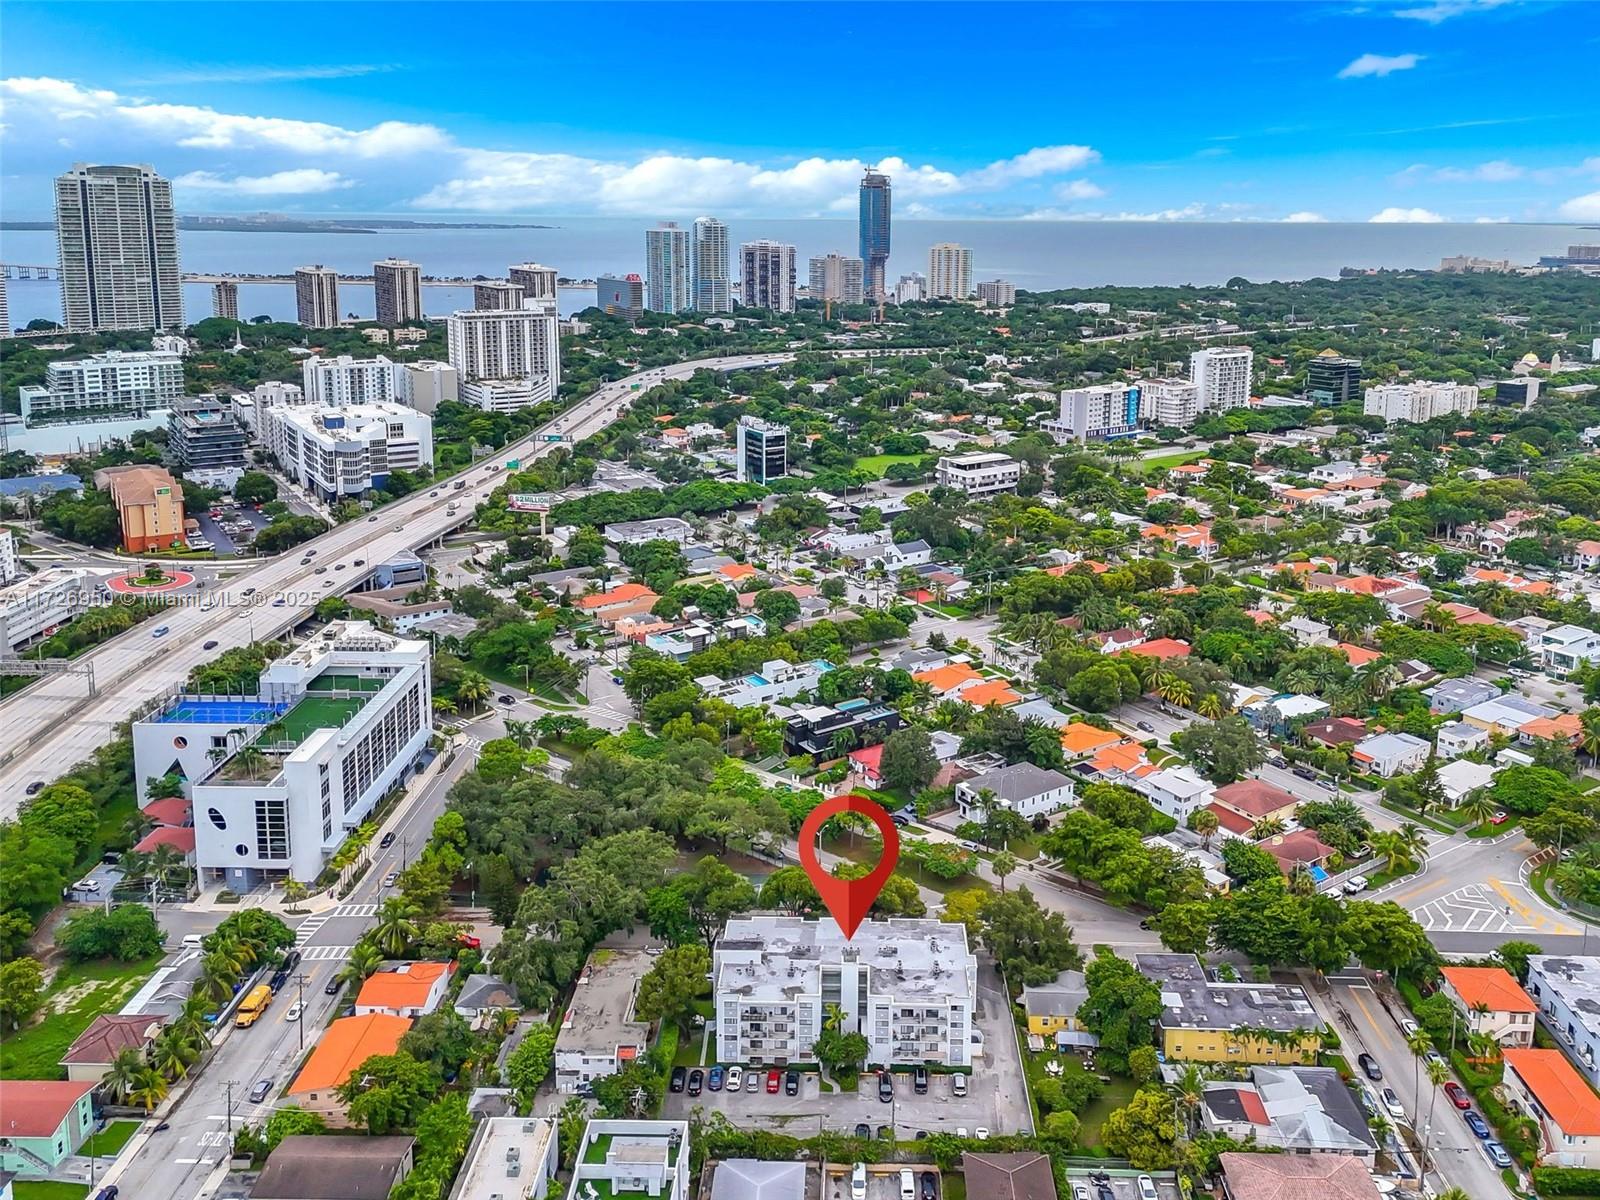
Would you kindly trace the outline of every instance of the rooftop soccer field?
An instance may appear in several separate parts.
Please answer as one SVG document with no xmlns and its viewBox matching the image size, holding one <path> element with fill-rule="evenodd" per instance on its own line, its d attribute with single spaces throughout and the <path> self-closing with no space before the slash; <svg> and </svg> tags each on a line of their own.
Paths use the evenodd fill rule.
<svg viewBox="0 0 1600 1200">
<path fill-rule="evenodd" d="M 368 697 L 362 696 L 343 698 L 310 695 L 304 698 L 280 718 L 279 723 L 283 730 L 283 739 L 298 744 L 315 731 L 322 728 L 339 728 L 366 705 Z"/>
</svg>

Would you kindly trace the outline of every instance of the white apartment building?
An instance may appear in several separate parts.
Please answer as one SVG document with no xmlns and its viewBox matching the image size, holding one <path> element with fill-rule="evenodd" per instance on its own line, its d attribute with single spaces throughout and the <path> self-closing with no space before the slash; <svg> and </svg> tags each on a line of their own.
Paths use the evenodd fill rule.
<svg viewBox="0 0 1600 1200">
<path fill-rule="evenodd" d="M 308 328 L 335 328 L 339 325 L 338 276 L 334 269 L 318 265 L 297 268 L 294 275 L 298 324 Z"/>
<path fill-rule="evenodd" d="M 864 303 L 864 264 L 860 258 L 831 254 L 812 257 L 809 261 L 809 298 L 815 301 L 831 301 L 849 304 Z"/>
<path fill-rule="evenodd" d="M 1364 414 L 1380 416 L 1389 424 L 1400 421 L 1418 423 L 1449 414 L 1468 414 L 1476 409 L 1479 398 L 1479 388 L 1475 385 L 1421 382 L 1382 385 L 1366 388 L 1364 395 Z"/>
<path fill-rule="evenodd" d="M 1222 412 L 1248 405 L 1252 384 L 1253 352 L 1249 347 L 1231 346 L 1227 347 L 1212 347 L 1192 352 L 1190 360 L 1190 378 L 1196 389 L 1199 410 L 1203 412 Z"/>
<path fill-rule="evenodd" d="M 727 226 L 718 218 L 703 216 L 693 222 L 692 251 L 693 255 L 692 302 L 696 312 L 727 313 L 733 311 L 730 269 L 730 246 Z"/>
<path fill-rule="evenodd" d="M 99 577 L 84 568 L 50 567 L 30 576 L 20 576 L 0 588 L 0 652 L 16 651 L 54 633 L 100 599 L 104 593 Z"/>
<path fill-rule="evenodd" d="M 741 301 L 744 306 L 762 308 L 777 312 L 791 312 L 794 308 L 796 281 L 796 248 L 792 245 L 766 240 L 743 243 L 740 248 L 741 272 Z"/>
<path fill-rule="evenodd" d="M 656 228 L 646 231 L 646 307 L 651 311 L 677 313 L 690 307 L 691 253 L 689 230 L 680 229 L 675 222 L 665 222 Z"/>
<path fill-rule="evenodd" d="M 259 440 L 290 479 L 332 503 L 382 487 L 393 470 L 413 472 L 433 465 L 432 419 L 426 414 L 392 402 L 338 407 L 309 405 L 296 408 L 278 407 L 259 411 Z"/>
<path fill-rule="evenodd" d="M 976 284 L 976 292 L 979 299 L 987 304 L 998 306 L 1009 306 L 1015 303 L 1016 295 L 1016 286 L 1007 280 L 998 279 L 990 281 L 982 281 Z"/>
<path fill-rule="evenodd" d="M 1199 389 L 1193 381 L 1177 379 L 1161 378 L 1142 381 L 1139 386 L 1141 402 L 1140 416 L 1149 426 L 1157 428 L 1165 427 L 1184 428 L 1194 423 L 1200 414 Z"/>
<path fill-rule="evenodd" d="M 940 458 L 936 468 L 936 481 L 938 485 L 959 490 L 970 496 L 979 496 L 1015 490 L 1020 480 L 1022 467 L 1020 462 L 1000 453 L 981 451 Z"/>
<path fill-rule="evenodd" d="M 447 320 L 448 360 L 458 373 L 460 399 L 491 411 L 509 411 L 554 398 L 560 386 L 560 360 L 558 318 L 554 300 L 524 300 L 523 308 L 512 311 L 456 311 Z"/>
<path fill-rule="evenodd" d="M 929 268 L 927 280 L 927 299 L 966 299 L 972 293 L 972 252 L 970 248 L 953 243 L 938 243 L 931 247 L 929 254 Z"/>
<path fill-rule="evenodd" d="M 231 399 L 235 418 L 251 435 L 253 439 L 259 441 L 261 430 L 261 413 L 271 408 L 303 406 L 306 402 L 304 392 L 300 385 L 281 381 L 269 381 L 258 385 L 248 394 L 236 394 Z"/>
<path fill-rule="evenodd" d="M 1058 419 L 1042 422 L 1041 427 L 1058 443 L 1108 440 L 1136 435 L 1140 427 L 1141 411 L 1141 389 L 1138 385 L 1120 384 L 1103 384 L 1064 390 L 1060 394 L 1060 414 Z"/>
<path fill-rule="evenodd" d="M 478 311 L 494 311 L 517 310 L 521 308 L 524 297 L 524 290 L 521 285 L 506 279 L 475 282 L 473 289 L 473 310 Z"/>
<path fill-rule="evenodd" d="M 960 1067 L 972 1064 L 977 962 L 968 948 L 965 926 L 926 919 L 865 920 L 848 941 L 834 921 L 758 913 L 730 920 L 713 953 L 716 1061 L 782 1064 L 815 1060 L 814 1044 L 831 1005 L 843 1013 L 843 1031 L 861 1033 L 869 1043 L 867 1062 L 884 1066 L 925 1064 Z"/>
<path fill-rule="evenodd" d="M 423 317 L 419 266 L 412 262 L 391 257 L 374 263 L 375 314 L 378 323 L 387 326 L 394 326 L 420 321 Z"/>
<path fill-rule="evenodd" d="M 314 881 L 337 846 L 366 819 L 380 799 L 409 773 L 432 736 L 429 644 L 383 633 L 365 621 L 337 621 L 262 670 L 256 695 L 219 697 L 178 692 L 158 699 L 134 715 L 134 758 L 143 801 L 145 780 L 175 772 L 185 777 L 195 816 L 196 862 L 203 878 L 244 892 L 269 878 Z"/>
<path fill-rule="evenodd" d="M 560 1163 L 556 1119 L 506 1116 L 478 1119 L 456 1182 L 449 1194 L 450 1200 L 503 1200 L 509 1195 L 516 1200 L 547 1200 Z"/>
<path fill-rule="evenodd" d="M 212 300 L 212 317 L 238 321 L 238 284 L 232 281 L 222 280 L 213 285 Z"/>
<path fill-rule="evenodd" d="M 900 276 L 895 286 L 893 294 L 894 302 L 900 304 L 923 301 L 927 295 L 927 279 L 917 272 Z"/>
<path fill-rule="evenodd" d="M 182 329 L 184 322 L 176 224 L 170 181 L 156 174 L 150 166 L 77 164 L 55 180 L 56 227 L 63 321 L 72 332 L 127 329 Z"/>
<path fill-rule="evenodd" d="M 0 526 L 0 586 L 9 585 L 21 577 L 22 571 L 21 564 L 17 551 L 15 535 L 10 528 Z"/>
<path fill-rule="evenodd" d="M 574 987 L 573 998 L 563 1014 L 554 1047 L 553 1068 L 558 1093 L 577 1094 L 599 1079 L 619 1073 L 629 1062 L 643 1057 L 649 1046 L 650 1022 L 635 1017 L 634 1008 L 639 982 L 654 964 L 654 959 L 639 947 L 602 947 L 591 954 Z"/>
<path fill-rule="evenodd" d="M 110 351 L 80 359 L 49 362 L 44 386 L 31 385 L 19 387 L 20 410 L 24 423 L 144 416 L 170 409 L 184 394 L 182 359 L 176 352 L 152 351 Z"/>
<path fill-rule="evenodd" d="M 763 664 L 761 671 L 728 680 L 709 675 L 696 678 L 694 682 L 708 698 L 717 699 L 739 708 L 791 699 L 802 692 L 814 690 L 823 675 L 834 669 L 831 663 L 821 659 L 802 663 L 791 663 L 784 660 L 771 660 Z"/>
<path fill-rule="evenodd" d="M 1579 666 L 1600 661 L 1600 633 L 1580 626 L 1565 624 L 1545 631 L 1540 638 L 1539 652 L 1544 667 L 1551 672 L 1564 676 L 1576 670 Z"/>
<path fill-rule="evenodd" d="M 395 362 L 382 354 L 370 359 L 356 359 L 347 354 L 330 358 L 312 356 L 302 362 L 302 389 L 306 403 L 334 407 L 362 404 L 388 402 L 395 399 Z"/>
<path fill-rule="evenodd" d="M 555 268 L 536 263 L 526 262 L 509 266 L 506 279 L 521 288 L 524 299 L 556 301 L 558 297 L 558 273 Z"/>
<path fill-rule="evenodd" d="M 433 414 L 441 403 L 459 401 L 459 372 L 449 363 L 432 360 L 420 360 L 415 362 L 395 363 L 394 368 L 394 396 L 397 401 L 424 413 Z"/>
</svg>

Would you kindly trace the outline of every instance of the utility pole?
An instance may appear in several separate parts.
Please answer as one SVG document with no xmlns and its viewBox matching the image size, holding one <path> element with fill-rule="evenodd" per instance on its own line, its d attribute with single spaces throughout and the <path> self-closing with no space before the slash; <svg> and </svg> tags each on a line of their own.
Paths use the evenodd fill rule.
<svg viewBox="0 0 1600 1200">
<path fill-rule="evenodd" d="M 297 1022 L 299 1029 L 299 1048 L 303 1053 L 304 1047 L 304 1030 L 306 1019 L 303 1000 L 303 989 L 308 977 L 303 973 L 297 973 L 295 980 L 297 987 L 297 1005 L 300 1010 L 300 1016 Z"/>
<path fill-rule="evenodd" d="M 225 1110 L 226 1128 L 230 1149 L 232 1144 L 232 1114 L 233 1110 L 232 1091 L 235 1081 L 229 1079 L 225 1084 L 227 1097 Z"/>
</svg>

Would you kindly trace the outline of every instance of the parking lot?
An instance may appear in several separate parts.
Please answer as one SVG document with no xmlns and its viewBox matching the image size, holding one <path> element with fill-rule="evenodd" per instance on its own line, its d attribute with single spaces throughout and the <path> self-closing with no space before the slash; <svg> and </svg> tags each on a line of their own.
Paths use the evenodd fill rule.
<svg viewBox="0 0 1600 1200">
<path fill-rule="evenodd" d="M 762 1077 L 755 1091 L 744 1090 L 746 1077 L 739 1092 L 705 1090 L 694 1098 L 685 1092 L 667 1094 L 664 1116 L 685 1119 L 696 1109 L 722 1112 L 736 1125 L 774 1129 L 799 1137 L 813 1136 L 825 1129 L 848 1134 L 865 1124 L 876 1137 L 880 1126 L 889 1126 L 897 1140 L 911 1140 L 920 1132 L 977 1135 L 980 1129 L 996 1135 L 1033 1132 L 1020 1055 L 998 977 L 989 963 L 979 967 L 979 1002 L 977 1026 L 983 1037 L 983 1056 L 974 1062 L 965 1097 L 955 1095 L 950 1074 L 932 1073 L 926 1094 L 917 1095 L 910 1071 L 895 1071 L 893 1098 L 880 1102 L 875 1075 L 861 1075 L 857 1091 L 822 1092 L 820 1077 L 814 1071 L 802 1075 L 797 1096 L 765 1091 L 765 1067 L 756 1068 Z"/>
<path fill-rule="evenodd" d="M 1140 1172 L 1129 1170 L 1093 1170 L 1068 1168 L 1067 1173 L 1069 1190 L 1063 1193 L 1060 1200 L 1140 1200 L 1138 1181 Z M 1160 1200 L 1181 1200 L 1181 1193 L 1176 1180 L 1170 1172 L 1149 1172 Z"/>
<path fill-rule="evenodd" d="M 944 1195 L 943 1179 L 937 1167 L 931 1163 L 870 1163 L 866 1165 L 866 1200 L 902 1200 L 901 1179 L 900 1171 L 912 1170 L 914 1186 L 919 1200 L 925 1197 L 935 1200 Z M 853 1164 L 840 1164 L 828 1163 L 826 1169 L 820 1200 L 850 1200 Z M 930 1176 L 931 1193 L 924 1183 L 924 1175 Z"/>
<path fill-rule="evenodd" d="M 207 510 L 201 509 L 190 513 L 198 522 L 201 536 L 210 541 L 214 552 L 220 555 L 230 555 L 242 549 L 247 550 L 253 539 L 253 533 L 248 536 L 231 534 L 222 528 L 217 519 L 212 518 Z M 269 519 L 250 506 L 241 506 L 236 510 L 225 510 L 220 521 L 232 524 L 247 524 L 253 531 L 258 531 L 269 523 Z"/>
</svg>

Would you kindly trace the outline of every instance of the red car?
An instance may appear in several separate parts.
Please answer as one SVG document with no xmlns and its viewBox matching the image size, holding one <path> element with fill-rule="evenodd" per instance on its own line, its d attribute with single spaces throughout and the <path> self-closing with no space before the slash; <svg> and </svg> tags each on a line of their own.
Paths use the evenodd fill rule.
<svg viewBox="0 0 1600 1200">
<path fill-rule="evenodd" d="M 1490 819 L 1489 824 L 1497 826 L 1502 825 L 1508 821 L 1510 814 L 1506 811 L 1502 810 L 1495 813 Z"/>
<path fill-rule="evenodd" d="M 459 942 L 464 948 L 477 949 L 481 948 L 481 940 L 478 936 L 468 933 L 463 933 L 459 935 Z"/>
<path fill-rule="evenodd" d="M 1471 1099 L 1461 1086 L 1453 1081 L 1444 1083 L 1443 1087 L 1447 1097 L 1459 1110 L 1468 1110 L 1471 1106 Z"/>
<path fill-rule="evenodd" d="M 768 1071 L 766 1078 L 766 1092 L 769 1094 L 778 1094 L 781 1084 L 781 1073 L 776 1069 Z"/>
</svg>

